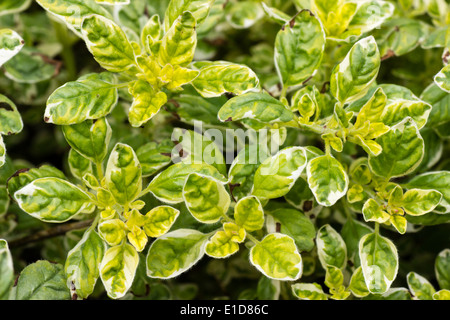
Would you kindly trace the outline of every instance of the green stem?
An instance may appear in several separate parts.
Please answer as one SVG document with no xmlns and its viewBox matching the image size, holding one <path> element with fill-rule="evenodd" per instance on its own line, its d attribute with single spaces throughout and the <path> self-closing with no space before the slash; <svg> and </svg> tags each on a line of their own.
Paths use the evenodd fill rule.
<svg viewBox="0 0 450 320">
<path fill-rule="evenodd" d="M 283 86 L 280 96 L 280 100 L 286 99 L 287 95 L 287 91 L 288 87 L 284 85 Z"/>
<path fill-rule="evenodd" d="M 256 245 L 260 243 L 260 241 L 259 241 L 253 236 L 249 233 L 247 233 L 247 238 Z"/>
<path fill-rule="evenodd" d="M 330 156 L 331 154 L 331 149 L 330 144 L 327 139 L 325 142 L 325 151 L 327 156 Z"/>
<path fill-rule="evenodd" d="M 235 223 L 235 221 L 227 215 L 224 213 L 222 213 L 223 220 L 226 222 L 230 222 Z"/>
<path fill-rule="evenodd" d="M 376 222 L 375 223 L 375 234 L 379 235 L 380 224 Z"/>
<path fill-rule="evenodd" d="M 95 218 L 92 224 L 89 228 L 89 230 L 91 230 L 95 229 L 99 222 L 101 217 L 101 215 L 102 214 L 98 213 Z"/>
<path fill-rule="evenodd" d="M 98 177 L 100 181 L 104 178 L 103 169 L 102 163 L 100 162 L 96 163 L 95 165 L 97 172 Z"/>
</svg>

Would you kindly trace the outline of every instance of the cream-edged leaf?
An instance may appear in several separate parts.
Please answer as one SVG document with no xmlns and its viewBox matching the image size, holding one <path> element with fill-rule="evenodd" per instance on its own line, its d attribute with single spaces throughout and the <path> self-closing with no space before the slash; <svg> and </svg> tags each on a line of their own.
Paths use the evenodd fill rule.
<svg viewBox="0 0 450 320">
<path fill-rule="evenodd" d="M 109 248 L 106 252 L 99 267 L 101 279 L 109 297 L 113 299 L 118 299 L 122 297 L 127 293 L 131 286 L 135 277 L 136 272 L 139 261 L 139 257 L 138 253 L 133 246 L 127 243 L 123 243 L 123 244 Z"/>
<path fill-rule="evenodd" d="M 192 83 L 194 87 L 203 97 L 208 98 L 221 96 L 222 94 L 231 93 L 238 95 L 246 93 L 250 91 L 254 91 L 259 89 L 259 79 L 255 73 L 248 66 L 222 61 L 203 64 L 199 71 L 199 75 L 194 79 Z"/>
<path fill-rule="evenodd" d="M 302 10 L 297 15 L 284 25 L 277 35 L 275 42 L 275 62 L 278 74 L 282 82 L 285 87 L 301 85 L 303 83 L 315 74 L 322 60 L 325 48 L 325 34 L 321 22 L 308 10 Z"/>
<path fill-rule="evenodd" d="M 341 235 L 332 227 L 328 223 L 320 228 L 317 232 L 316 242 L 318 255 L 320 263 L 325 270 L 329 265 L 334 266 L 340 269 L 346 268 L 347 260 L 347 250 L 346 245 Z"/>
<path fill-rule="evenodd" d="M 0 67 L 9 60 L 13 57 L 21 50 L 25 43 L 21 36 L 16 32 L 10 29 L 0 29 Z"/>
<path fill-rule="evenodd" d="M 296 181 L 304 171 L 307 162 L 305 149 L 301 147 L 290 147 L 282 150 L 273 156 L 265 160 L 259 167 L 255 173 L 254 178 L 254 185 L 251 194 L 261 199 L 272 199 L 280 197 L 288 193 Z"/>
<path fill-rule="evenodd" d="M 105 69 L 112 72 L 125 72 L 136 66 L 135 54 L 132 46 L 122 28 L 113 21 L 100 15 L 93 15 L 83 19 L 82 26 L 82 32 L 83 38 L 86 43 L 89 50 L 93 55 L 96 61 Z"/>
<path fill-rule="evenodd" d="M 130 146 L 121 143 L 117 143 L 110 155 L 107 166 L 105 175 L 107 187 L 119 204 L 126 205 L 136 199 L 142 190 L 142 170 L 138 159 L 134 151 Z"/>
<path fill-rule="evenodd" d="M 84 234 L 81 240 L 77 243 L 75 247 L 68 252 L 64 268 L 67 278 L 75 287 L 78 297 L 85 299 L 93 292 L 95 285 L 100 274 L 99 271 L 99 267 L 106 249 L 102 240 L 94 230 L 88 229 Z"/>
<path fill-rule="evenodd" d="M 175 231 L 170 232 L 160 237 L 153 242 L 148 252 L 146 261 L 147 269 L 147 275 L 152 278 L 168 279 L 173 278 L 186 271 L 199 261 L 203 257 L 206 244 L 208 239 L 207 235 L 195 230 L 185 229 L 179 229 Z"/>
<path fill-rule="evenodd" d="M 60 178 L 49 177 L 47 178 L 40 178 L 33 181 L 14 193 L 14 197 L 20 208 L 32 216 L 45 222 L 61 223 L 71 219 L 88 208 L 91 204 L 91 199 L 85 192 L 78 187 Z"/>
<path fill-rule="evenodd" d="M 391 130 L 376 140 L 383 150 L 379 155 L 375 157 L 369 154 L 369 165 L 373 172 L 378 175 L 386 178 L 399 177 L 407 174 L 411 172 L 420 165 L 424 155 L 424 142 L 414 121 L 409 117 L 389 129 Z"/>
<path fill-rule="evenodd" d="M 262 241 L 256 244 L 250 251 L 250 262 L 261 272 L 268 278 L 287 281 L 293 281 L 298 279 L 302 274 L 303 269 L 302 258 L 292 238 L 286 235 L 279 233 L 271 233 L 265 237 Z"/>
<path fill-rule="evenodd" d="M 326 155 L 315 158 L 309 162 L 306 169 L 308 180 L 307 180 L 310 188 L 319 204 L 326 206 L 331 206 L 334 204 L 347 193 L 349 182 L 348 176 L 342 164 L 330 155 Z"/>
<path fill-rule="evenodd" d="M 98 119 L 107 115 L 111 112 L 118 102 L 118 94 L 117 87 L 114 83 L 114 79 L 111 74 L 105 73 L 100 74 L 91 74 L 72 82 L 68 82 L 54 91 L 47 100 L 47 104 L 44 116 L 46 122 L 58 125 L 68 125 L 77 124 L 89 119 Z"/>
<path fill-rule="evenodd" d="M 347 103 L 355 101 L 365 95 L 369 89 L 370 85 L 374 82 L 378 74 L 380 63 L 380 55 L 376 42 L 372 35 L 357 42 L 352 48 L 345 58 L 332 72 L 330 88 L 333 95 L 340 103 Z"/>
<path fill-rule="evenodd" d="M 366 234 L 360 241 L 359 246 L 359 253 L 361 261 L 361 265 L 366 285 L 368 289 L 371 293 L 380 294 L 386 293 L 395 279 L 397 275 L 399 264 L 398 254 L 395 246 L 392 241 L 375 233 Z"/>
</svg>

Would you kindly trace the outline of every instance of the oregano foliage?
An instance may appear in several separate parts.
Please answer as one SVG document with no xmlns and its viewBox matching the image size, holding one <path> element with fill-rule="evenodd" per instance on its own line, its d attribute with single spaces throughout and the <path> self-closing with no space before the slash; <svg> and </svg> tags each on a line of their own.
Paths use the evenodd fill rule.
<svg viewBox="0 0 450 320">
<path fill-rule="evenodd" d="M 447 227 L 450 220 L 450 4 L 443 0 L 416 1 L 352 0 L 158 0 L 3 0 L 0 5 L 0 300 L 122 299 L 127 300 L 275 299 L 328 300 L 450 300 L 450 246 Z"/>
</svg>

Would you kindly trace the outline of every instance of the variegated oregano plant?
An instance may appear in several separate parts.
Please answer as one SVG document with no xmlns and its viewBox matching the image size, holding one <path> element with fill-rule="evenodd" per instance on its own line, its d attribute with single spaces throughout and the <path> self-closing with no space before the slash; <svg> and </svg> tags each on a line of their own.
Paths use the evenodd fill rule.
<svg viewBox="0 0 450 320">
<path fill-rule="evenodd" d="M 7 0 L 0 2 L 0 90 L 0 299 L 191 299 L 198 298 L 338 300 L 353 299 L 393 299 L 450 300 L 450 245 L 448 237 L 450 217 L 450 69 L 450 2 L 443 0 L 416 1 L 336 0 L 41 0 Z M 27 261 L 26 248 L 40 255 L 38 261 Z"/>
</svg>

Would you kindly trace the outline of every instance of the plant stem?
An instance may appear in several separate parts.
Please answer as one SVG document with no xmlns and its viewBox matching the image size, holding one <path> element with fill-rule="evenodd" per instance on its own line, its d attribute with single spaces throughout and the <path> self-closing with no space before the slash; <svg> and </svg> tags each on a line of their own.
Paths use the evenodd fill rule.
<svg viewBox="0 0 450 320">
<path fill-rule="evenodd" d="M 104 177 L 103 171 L 103 167 L 101 162 L 99 162 L 95 164 L 97 172 L 98 177 L 100 181 L 101 183 L 101 181 Z"/>
<path fill-rule="evenodd" d="M 68 232 L 73 230 L 77 230 L 85 228 L 91 225 L 94 221 L 94 219 L 89 219 L 91 220 L 86 220 L 65 224 L 54 227 L 50 229 L 40 231 L 29 236 L 10 241 L 8 246 L 11 248 L 15 248 L 29 244 L 58 236 L 63 235 Z"/>
<path fill-rule="evenodd" d="M 376 222 L 375 225 L 375 234 L 379 235 L 380 224 Z"/>
<path fill-rule="evenodd" d="M 253 236 L 249 233 L 247 233 L 247 238 L 256 245 L 260 243 L 260 241 L 259 241 Z"/>
</svg>

